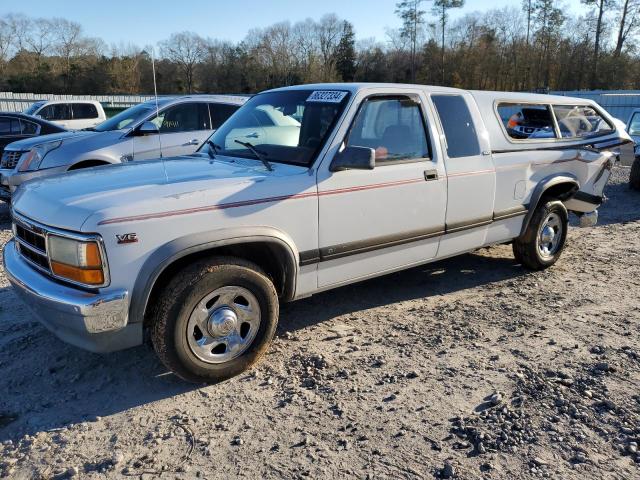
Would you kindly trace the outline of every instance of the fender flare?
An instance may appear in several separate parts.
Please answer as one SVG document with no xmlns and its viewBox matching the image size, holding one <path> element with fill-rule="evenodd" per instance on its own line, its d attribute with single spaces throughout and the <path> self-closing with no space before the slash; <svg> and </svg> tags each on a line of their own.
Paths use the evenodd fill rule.
<svg viewBox="0 0 640 480">
<path fill-rule="evenodd" d="M 530 199 L 527 212 L 521 229 L 520 236 L 523 235 L 528 227 L 535 210 L 544 194 L 551 188 L 557 185 L 564 184 L 571 184 L 573 187 L 567 197 L 558 199 L 564 201 L 570 198 L 579 190 L 580 186 L 578 179 L 575 175 L 568 173 L 560 173 L 546 177 L 537 184 L 532 193 Z"/>
<path fill-rule="evenodd" d="M 218 230 L 180 237 L 157 248 L 146 260 L 139 271 L 132 290 L 129 308 L 129 323 L 135 323 L 144 321 L 144 315 L 151 292 L 161 274 L 171 265 L 178 260 L 191 254 L 226 246 L 247 243 L 269 243 L 279 246 L 285 251 L 286 270 L 284 301 L 294 299 L 298 272 L 299 254 L 291 238 L 286 234 L 277 229 L 270 227 L 244 227 L 240 228 Z"/>
</svg>

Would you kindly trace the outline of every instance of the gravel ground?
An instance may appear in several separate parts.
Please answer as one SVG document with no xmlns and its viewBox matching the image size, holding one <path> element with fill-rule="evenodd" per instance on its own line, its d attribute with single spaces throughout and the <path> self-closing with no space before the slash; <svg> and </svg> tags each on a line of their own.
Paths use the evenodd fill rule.
<svg viewBox="0 0 640 480">
<path fill-rule="evenodd" d="M 268 355 L 251 371 L 219 385 L 202 387 L 184 384 L 163 369 L 148 346 L 104 356 L 84 352 L 58 341 L 28 314 L 12 292 L 0 267 L 0 476 L 15 478 L 300 478 L 510 478 L 640 478 L 640 355 L 638 297 L 640 282 L 640 194 L 627 189 L 628 168 L 617 167 L 607 193 L 610 199 L 602 208 L 598 227 L 570 230 L 567 249 L 557 265 L 542 273 L 529 273 L 514 263 L 509 246 L 499 246 L 283 305 L 279 333 Z M 7 211 L 0 206 L 0 246 L 10 237 Z"/>
</svg>

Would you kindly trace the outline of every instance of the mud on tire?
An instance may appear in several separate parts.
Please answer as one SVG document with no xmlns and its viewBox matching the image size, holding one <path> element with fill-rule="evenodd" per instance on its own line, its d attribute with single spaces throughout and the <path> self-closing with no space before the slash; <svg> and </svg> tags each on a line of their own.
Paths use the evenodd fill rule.
<svg viewBox="0 0 640 480">
<path fill-rule="evenodd" d="M 197 262 L 176 274 L 163 290 L 152 314 L 151 337 L 155 351 L 164 365 L 184 380 L 199 383 L 215 383 L 237 375 L 249 368 L 266 352 L 275 333 L 279 311 L 278 296 L 272 282 L 256 264 L 234 257 L 212 257 Z"/>
</svg>

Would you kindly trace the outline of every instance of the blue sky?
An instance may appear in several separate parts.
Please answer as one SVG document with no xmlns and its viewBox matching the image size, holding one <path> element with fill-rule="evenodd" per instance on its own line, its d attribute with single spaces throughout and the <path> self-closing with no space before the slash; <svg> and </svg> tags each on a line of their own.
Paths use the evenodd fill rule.
<svg viewBox="0 0 640 480">
<path fill-rule="evenodd" d="M 385 29 L 399 27 L 399 22 L 394 13 L 396 0 L 321 0 L 315 1 L 293 0 L 184 0 L 111 0 L 103 1 L 81 0 L 31 0 L 20 2 L 5 0 L 0 6 L 0 16 L 9 13 L 22 13 L 35 17 L 62 17 L 81 23 L 87 35 L 99 37 L 109 44 L 132 43 L 142 46 L 152 44 L 167 38 L 171 33 L 186 30 L 194 31 L 202 36 L 234 41 L 242 40 L 250 28 L 263 27 L 282 20 L 297 21 L 310 17 L 316 19 L 326 13 L 333 13 L 352 22 L 355 26 L 357 39 L 375 37 L 379 40 L 385 40 Z M 479 11 L 511 5 L 519 6 L 522 0 L 467 0 L 464 8 L 455 12 L 454 17 L 472 11 Z M 577 13 L 586 11 L 579 0 L 565 0 L 567 10 Z"/>
</svg>

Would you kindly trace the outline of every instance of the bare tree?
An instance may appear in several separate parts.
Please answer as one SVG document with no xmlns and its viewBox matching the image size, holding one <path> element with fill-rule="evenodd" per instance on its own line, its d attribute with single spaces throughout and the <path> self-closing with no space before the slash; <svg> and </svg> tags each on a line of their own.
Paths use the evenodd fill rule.
<svg viewBox="0 0 640 480">
<path fill-rule="evenodd" d="M 620 10 L 619 15 L 619 21 L 616 45 L 614 52 L 614 57 L 618 58 L 621 54 L 624 44 L 629 37 L 635 34 L 640 26 L 640 2 L 637 0 L 622 0 L 619 6 Z"/>
<path fill-rule="evenodd" d="M 425 21 L 425 16 L 426 12 L 420 8 L 424 0 L 402 0 L 396 4 L 395 14 L 399 16 L 403 23 L 401 30 L 401 36 L 407 39 L 410 45 L 410 53 L 411 81 L 415 83 L 416 62 L 416 58 L 418 39 L 420 35 L 420 30 L 424 27 Z"/>
<path fill-rule="evenodd" d="M 178 65 L 184 77 L 186 85 L 187 92 L 191 94 L 194 89 L 195 68 L 204 59 L 207 53 L 206 42 L 198 34 L 191 32 L 179 32 L 171 35 L 169 39 L 160 44 L 162 56 Z"/>
<path fill-rule="evenodd" d="M 31 28 L 32 20 L 24 15 L 20 14 L 8 14 L 5 20 L 8 26 L 9 31 L 12 38 L 13 47 L 17 50 L 27 48 L 26 43 L 26 38 L 28 35 Z"/>
<path fill-rule="evenodd" d="M 316 27 L 316 33 L 322 68 L 322 81 L 331 81 L 335 71 L 336 53 L 340 40 L 343 29 L 343 22 L 334 14 L 329 14 L 322 17 Z"/>
<path fill-rule="evenodd" d="M 12 42 L 11 29 L 9 25 L 5 19 L 0 19 L 0 69 L 4 67 L 4 65 L 8 59 L 13 44 Z"/>
<path fill-rule="evenodd" d="M 454 8 L 460 8 L 464 6 L 464 0 L 434 0 L 433 9 L 434 13 L 438 16 L 441 30 L 441 66 L 442 82 L 444 85 L 445 79 L 445 41 L 446 25 L 448 17 L 447 11 Z"/>
<path fill-rule="evenodd" d="M 599 80 L 598 72 L 601 41 L 603 30 L 603 23 L 605 11 L 612 4 L 612 0 L 581 0 L 581 3 L 588 6 L 594 6 L 596 9 L 596 16 L 597 18 L 596 22 L 594 46 L 592 71 L 591 82 L 591 88 L 598 88 Z"/>
<path fill-rule="evenodd" d="M 64 91 L 69 92 L 75 77 L 75 73 L 79 66 L 76 62 L 83 57 L 94 56 L 99 52 L 102 40 L 88 38 L 83 36 L 81 25 L 63 18 L 55 18 L 50 21 L 51 29 L 53 33 L 54 40 L 51 47 L 53 51 L 60 59 L 62 63 L 62 74 L 64 85 Z"/>
</svg>

